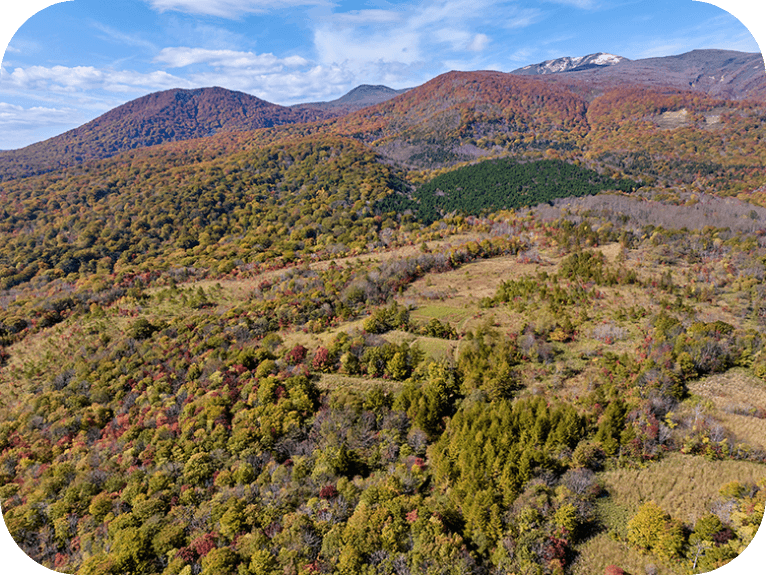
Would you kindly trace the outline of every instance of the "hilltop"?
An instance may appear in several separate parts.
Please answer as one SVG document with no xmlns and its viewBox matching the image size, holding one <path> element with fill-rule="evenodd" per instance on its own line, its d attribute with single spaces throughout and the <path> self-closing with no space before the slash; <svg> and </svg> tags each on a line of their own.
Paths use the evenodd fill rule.
<svg viewBox="0 0 766 575">
<path fill-rule="evenodd" d="M 538 64 L 528 65 L 513 71 L 510 73 L 522 75 L 537 75 L 579 71 L 595 68 L 601 68 L 618 64 L 618 63 L 629 60 L 623 57 L 602 52 L 579 57 L 565 57 L 548 60 Z"/>
<path fill-rule="evenodd" d="M 381 85 L 368 85 L 364 84 L 356 87 L 346 94 L 335 100 L 324 102 L 305 103 L 293 106 L 293 108 L 301 109 L 305 108 L 335 111 L 340 115 L 354 111 L 386 101 L 408 91 L 408 89 L 403 89 L 397 90 Z"/>
</svg>

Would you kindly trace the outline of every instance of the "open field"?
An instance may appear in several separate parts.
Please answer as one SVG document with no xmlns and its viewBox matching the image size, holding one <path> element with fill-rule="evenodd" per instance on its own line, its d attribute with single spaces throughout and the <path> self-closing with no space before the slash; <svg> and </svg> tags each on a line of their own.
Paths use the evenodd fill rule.
<svg viewBox="0 0 766 575">
<path fill-rule="evenodd" d="M 626 510 L 631 517 L 642 503 L 653 500 L 675 518 L 691 525 L 703 515 L 711 512 L 712 505 L 719 499 L 719 491 L 722 486 L 733 481 L 756 483 L 766 477 L 766 465 L 755 463 L 729 460 L 711 461 L 702 457 L 673 453 L 641 469 L 620 469 L 603 472 L 600 476 L 613 502 Z M 621 526 L 616 524 L 609 526 L 619 530 Z"/>
<path fill-rule="evenodd" d="M 721 487 L 732 481 L 756 483 L 766 478 L 766 465 L 733 461 L 710 461 L 704 458 L 674 453 L 641 469 L 620 469 L 603 472 L 599 475 L 609 495 L 598 501 L 598 512 L 605 530 L 578 546 L 579 555 L 572 568 L 573 575 L 590 575 L 603 573 L 607 565 L 616 565 L 632 575 L 643 575 L 653 568 L 658 575 L 683 575 L 689 566 L 682 561 L 675 564 L 665 564 L 652 555 L 641 553 L 626 543 L 627 524 L 643 502 L 653 501 L 673 517 L 682 521 L 691 527 L 702 516 L 713 511 L 714 504 L 721 499 L 719 493 Z"/>
<path fill-rule="evenodd" d="M 766 448 L 766 384 L 745 370 L 737 369 L 703 378 L 689 385 L 690 392 L 711 401 L 715 407 L 716 416 L 727 429 L 735 435 L 737 439 L 754 447 Z"/>
<path fill-rule="evenodd" d="M 625 543 L 614 539 L 607 533 L 600 533 L 580 546 L 579 554 L 572 567 L 572 575 L 601 575 L 609 565 L 616 565 L 631 575 L 643 575 L 649 572 L 648 569 L 656 568 L 656 575 L 680 575 L 683 571 L 677 571 L 668 566 L 658 562 L 654 557 L 642 554 Z"/>
</svg>

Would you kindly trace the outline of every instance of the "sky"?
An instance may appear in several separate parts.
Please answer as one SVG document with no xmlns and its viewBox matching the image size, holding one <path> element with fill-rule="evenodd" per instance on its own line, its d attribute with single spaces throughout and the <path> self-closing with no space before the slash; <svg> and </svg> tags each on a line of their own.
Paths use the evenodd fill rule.
<svg viewBox="0 0 766 575">
<path fill-rule="evenodd" d="M 281 105 L 336 99 L 360 84 L 382 84 L 396 89 L 416 86 L 450 70 L 489 69 L 507 71 L 553 58 L 608 52 L 632 59 L 678 54 L 697 48 L 721 48 L 752 52 L 760 51 L 751 31 L 729 13 L 711 4 L 689 0 L 549 0 L 543 2 L 483 0 L 427 0 L 423 2 L 320 0 L 75 0 L 51 5 L 28 20 L 11 39 L 0 68 L 0 149 L 14 149 L 42 140 L 78 126 L 129 100 L 160 90 L 216 86 L 238 90 Z M 0 0 L 0 19 L 20 0 Z"/>
</svg>

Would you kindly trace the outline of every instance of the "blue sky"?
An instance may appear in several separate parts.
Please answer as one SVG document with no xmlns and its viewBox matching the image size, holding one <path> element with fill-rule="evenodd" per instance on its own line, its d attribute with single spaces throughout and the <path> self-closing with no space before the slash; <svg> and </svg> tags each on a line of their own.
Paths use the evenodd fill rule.
<svg viewBox="0 0 766 575">
<path fill-rule="evenodd" d="M 30 18 L 13 37 L 5 54 L 0 75 L 0 149 L 18 148 L 71 129 L 129 100 L 156 91 L 177 87 L 224 86 L 284 105 L 337 98 L 359 84 L 384 84 L 394 88 L 413 87 L 449 70 L 495 69 L 505 71 L 557 57 L 607 52 L 633 59 L 682 53 L 696 48 L 725 48 L 757 53 L 759 47 L 745 25 L 717 6 L 689 0 L 552 0 L 542 2 L 482 0 L 373 1 L 289 0 L 76 0 L 53 5 Z M 2 11 L 10 10 L 15 1 L 2 0 Z"/>
</svg>

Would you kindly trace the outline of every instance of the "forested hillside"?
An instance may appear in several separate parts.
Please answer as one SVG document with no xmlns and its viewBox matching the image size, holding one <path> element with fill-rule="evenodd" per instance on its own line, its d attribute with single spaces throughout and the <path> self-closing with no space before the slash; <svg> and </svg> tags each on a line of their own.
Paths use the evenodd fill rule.
<svg viewBox="0 0 766 575">
<path fill-rule="evenodd" d="M 245 93 L 218 88 L 207 88 L 194 90 L 175 89 L 151 94 L 124 104 L 80 127 L 45 141 L 30 145 L 20 150 L 0 152 L 0 181 L 42 173 L 79 164 L 83 161 L 108 158 L 125 151 L 171 142 L 207 137 L 222 132 L 239 132 L 299 122 L 308 122 L 331 117 L 336 114 L 308 107 L 292 109 L 267 102 Z"/>
<path fill-rule="evenodd" d="M 456 574 L 609 575 L 647 573 L 678 575 L 706 572 L 728 562 L 749 545 L 763 516 L 766 493 L 766 252 L 762 102 L 724 101 L 689 92 L 621 87 L 586 98 L 567 88 L 495 72 L 454 72 L 370 108 L 324 122 L 295 123 L 149 146 L 1 182 L 0 187 L 0 499 L 7 527 L 26 554 L 53 570 L 84 575 Z"/>
</svg>

